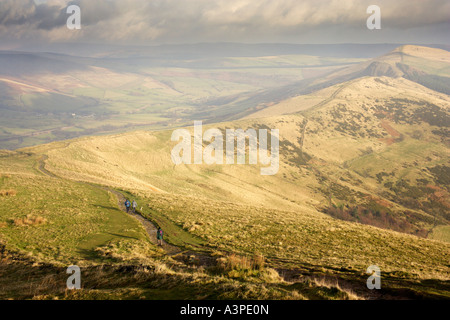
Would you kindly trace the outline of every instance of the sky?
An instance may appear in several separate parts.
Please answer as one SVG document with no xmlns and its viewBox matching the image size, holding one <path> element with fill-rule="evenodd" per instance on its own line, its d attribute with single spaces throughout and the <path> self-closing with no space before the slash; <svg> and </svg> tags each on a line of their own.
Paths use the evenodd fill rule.
<svg viewBox="0 0 450 320">
<path fill-rule="evenodd" d="M 450 44 L 450 0 L 244 0 L 44 0 L 0 0 L 0 44 L 15 43 L 65 43 L 69 42 L 138 45 L 211 42 L 328 44 L 333 43 L 403 43 L 426 44 Z M 81 30 L 69 30 L 65 24 L 69 16 L 66 12 L 67 5 L 79 5 L 81 12 Z M 370 15 L 366 12 L 368 5 L 377 4 L 381 10 L 381 30 L 369 30 L 366 25 L 366 21 Z"/>
</svg>

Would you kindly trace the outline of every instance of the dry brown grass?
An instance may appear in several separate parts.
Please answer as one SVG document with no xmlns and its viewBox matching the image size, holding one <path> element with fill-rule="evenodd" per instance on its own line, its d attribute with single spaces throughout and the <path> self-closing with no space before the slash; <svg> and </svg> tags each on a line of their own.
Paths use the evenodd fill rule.
<svg viewBox="0 0 450 320">
<path fill-rule="evenodd" d="M 218 258 L 216 261 L 216 270 L 227 275 L 232 278 L 257 278 L 267 283 L 278 283 L 283 281 L 282 279 L 276 270 L 269 268 L 265 268 L 265 258 L 261 254 L 257 254 L 252 257 L 236 255 L 237 254 L 232 254 Z"/>
<path fill-rule="evenodd" d="M 265 263 L 265 259 L 263 255 L 259 254 L 255 255 L 252 262 L 253 262 L 253 268 L 257 270 L 261 270 L 264 269 Z"/>
<path fill-rule="evenodd" d="M 16 196 L 17 192 L 17 191 L 13 189 L 9 189 L 7 190 L 0 190 L 0 196 Z"/>
<path fill-rule="evenodd" d="M 40 216 L 34 216 L 28 215 L 24 218 L 20 218 L 14 219 L 14 225 L 19 226 L 24 226 L 39 225 L 44 224 L 48 221 L 46 219 Z"/>
<path fill-rule="evenodd" d="M 356 293 L 351 290 L 343 288 L 340 286 L 337 280 L 331 280 L 324 278 L 316 278 L 314 279 L 313 280 L 312 285 L 316 287 L 322 287 L 330 289 L 334 289 L 340 292 L 342 296 L 339 298 L 346 300 L 361 300 L 364 298 L 359 297 Z"/>
<path fill-rule="evenodd" d="M 58 275 L 48 274 L 43 277 L 39 282 L 35 283 L 32 285 L 30 285 L 29 291 L 29 295 L 33 296 L 34 297 L 44 294 L 47 292 L 61 292 L 64 287 L 61 282 L 61 277 L 58 277 Z"/>
<path fill-rule="evenodd" d="M 223 257 L 217 259 L 217 268 L 222 271 L 241 270 L 262 270 L 264 267 L 264 257 L 260 255 L 250 258 L 246 256 L 241 256 L 234 254 L 233 254 Z"/>
</svg>

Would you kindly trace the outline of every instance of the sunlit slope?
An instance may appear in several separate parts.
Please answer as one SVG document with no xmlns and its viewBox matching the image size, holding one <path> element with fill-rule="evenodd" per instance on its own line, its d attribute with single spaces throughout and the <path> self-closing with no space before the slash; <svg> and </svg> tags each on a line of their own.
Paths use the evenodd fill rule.
<svg viewBox="0 0 450 320">
<path fill-rule="evenodd" d="M 405 79 L 379 78 L 367 77 L 322 91 L 323 102 L 300 114 L 247 120 L 204 126 L 205 131 L 208 127 L 227 128 L 271 128 L 280 130 L 280 169 L 275 176 L 260 176 L 260 165 L 173 165 L 170 153 L 175 144 L 170 139 L 172 131 L 152 132 L 139 132 L 110 136 L 81 139 L 63 144 L 61 148 L 48 149 L 47 167 L 61 177 L 96 182 L 134 190 L 143 194 L 164 193 L 194 196 L 199 198 L 232 202 L 278 209 L 328 212 L 333 207 L 347 206 L 348 210 L 363 210 L 371 213 L 367 219 L 378 220 L 370 216 L 383 212 L 394 217 L 394 222 L 384 223 L 383 227 L 426 236 L 436 224 L 447 224 L 449 219 L 448 186 L 446 182 L 449 164 L 448 137 L 449 101 L 448 96 L 433 91 Z M 41 147 L 32 150 L 46 149 Z"/>
<path fill-rule="evenodd" d="M 273 263 L 286 267 L 316 266 L 328 270 L 346 270 L 363 273 L 367 266 L 373 264 L 379 265 L 385 273 L 394 276 L 443 279 L 448 279 L 449 275 L 448 262 L 450 245 L 443 242 L 422 239 L 414 236 L 334 219 L 326 215 L 299 207 L 295 209 L 270 208 L 216 200 L 174 193 L 136 190 L 126 182 L 131 179 L 125 179 L 122 187 L 138 195 L 143 214 L 153 216 L 162 216 L 173 224 L 202 239 L 212 248 L 246 254 L 262 253 Z M 33 194 L 37 198 L 29 203 L 36 208 L 34 213 L 45 217 L 53 223 L 32 226 L 33 234 L 42 234 L 39 238 L 27 237 L 20 241 L 27 241 L 27 246 L 21 250 L 37 250 L 42 260 L 50 254 L 45 245 L 35 248 L 38 243 L 47 242 L 57 245 L 59 241 L 66 241 L 66 245 L 61 245 L 61 249 L 74 242 L 68 233 L 64 233 L 52 240 L 45 236 L 55 234 L 66 222 L 52 217 L 63 209 L 62 217 L 73 219 L 68 230 L 79 232 L 90 227 L 85 221 L 92 213 L 80 214 L 88 208 L 101 219 L 108 209 L 103 205 L 102 194 L 95 199 L 95 194 L 79 198 L 73 187 L 84 188 L 71 180 L 83 177 L 73 170 L 71 177 L 65 177 L 62 181 L 44 177 L 38 172 L 27 173 L 31 183 L 23 183 L 23 178 L 18 172 L 7 167 L 2 167 L 3 181 L 2 187 L 15 187 L 21 197 Z M 9 241 L 13 248 L 21 228 L 14 226 L 6 225 L 3 240 Z M 72 201 L 73 209 L 52 205 L 62 198 Z M 22 160 L 13 154 L 10 159 L 19 162 L 26 160 L 32 163 L 35 156 L 22 155 Z M 44 146 L 54 162 L 53 152 L 58 152 L 57 145 Z M 63 171 L 47 165 L 49 171 L 61 174 Z M 127 221 L 127 228 L 119 233 L 134 232 Z M 48 204 L 41 209 L 34 201 Z M 11 198 L 11 205 L 22 198 Z M 13 211 L 2 220 L 15 216 Z M 107 243 L 102 242 L 92 245 L 101 247 Z M 65 151 L 64 146 L 60 145 L 59 152 Z M 19 213 L 17 217 L 24 216 Z"/>
<path fill-rule="evenodd" d="M 312 186 L 317 183 L 313 177 L 299 177 L 300 181 L 305 180 L 305 183 L 284 181 L 283 174 L 272 176 L 261 176 L 259 165 L 174 165 L 171 159 L 171 150 L 177 143 L 170 141 L 171 131 L 164 132 L 137 132 L 111 136 L 86 138 L 74 141 L 59 149 L 48 149 L 47 168 L 58 175 L 70 179 L 77 179 L 106 184 L 121 188 L 131 189 L 146 194 L 154 192 L 171 193 L 182 195 L 188 195 L 207 199 L 232 201 L 245 204 L 278 208 L 295 208 L 307 211 L 314 211 L 314 194 L 306 185 Z M 239 123 L 235 125 L 256 127 L 260 123 Z M 289 118 L 287 124 L 295 130 L 297 123 Z M 219 128 L 229 128 L 235 124 L 220 124 Z M 209 127 L 204 126 L 204 131 Z"/>
<path fill-rule="evenodd" d="M 301 110 L 303 106 L 302 99 L 323 98 L 322 102 L 297 114 L 307 121 L 302 150 L 312 158 L 308 163 L 328 176 L 329 180 L 325 188 L 331 197 L 328 206 L 346 206 L 338 215 L 347 219 L 360 221 L 373 219 L 372 214 L 378 214 L 384 211 L 401 217 L 395 229 L 404 230 L 411 229 L 410 223 L 418 227 L 421 234 L 442 239 L 447 238 L 432 230 L 439 224 L 447 225 L 449 220 L 449 178 L 450 174 L 449 157 L 449 132 L 450 120 L 448 95 L 437 92 L 404 78 L 378 77 L 365 77 L 325 89 L 313 95 L 295 98 L 290 101 L 262 111 L 268 114 L 292 107 L 292 111 Z M 358 217 L 360 209 L 369 213 L 367 217 Z M 265 118 L 254 121 L 263 121 L 272 118 Z"/>
<path fill-rule="evenodd" d="M 309 120 L 304 145 L 305 151 L 319 157 L 327 162 L 338 163 L 339 170 L 333 170 L 328 165 L 322 166 L 339 184 L 357 190 L 363 186 L 365 196 L 371 195 L 365 202 L 371 198 L 380 205 L 375 211 L 385 210 L 396 211 L 408 221 L 420 226 L 416 218 L 429 226 L 422 225 L 428 231 L 434 222 L 448 224 L 450 205 L 448 201 L 449 153 L 449 143 L 448 128 L 450 124 L 449 97 L 444 94 L 440 94 L 404 79 L 394 79 L 385 77 L 362 79 L 340 88 L 332 100 L 307 111 L 302 114 Z M 349 196 L 347 191 L 335 204 L 346 205 L 353 196 Z M 382 199 L 390 201 L 385 204 Z"/>
</svg>

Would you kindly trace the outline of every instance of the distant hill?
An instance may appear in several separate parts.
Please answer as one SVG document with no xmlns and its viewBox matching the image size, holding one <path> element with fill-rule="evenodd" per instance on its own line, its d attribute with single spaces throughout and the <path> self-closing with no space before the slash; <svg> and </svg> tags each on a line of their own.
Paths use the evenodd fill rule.
<svg viewBox="0 0 450 320">
<path fill-rule="evenodd" d="M 25 76 L 45 74 L 58 74 L 71 72 L 73 70 L 85 70 L 90 67 L 81 59 L 65 55 L 45 53 L 32 53 L 8 51 L 0 51 L 0 76 L 10 76 L 19 78 Z"/>
<path fill-rule="evenodd" d="M 373 58 L 384 54 L 402 45 L 403 44 L 305 44 L 271 43 L 254 44 L 234 43 L 208 43 L 186 44 L 171 44 L 151 46 L 102 45 L 87 43 L 67 43 L 47 44 L 43 45 L 35 44 L 29 46 L 25 45 L 16 49 L 23 51 L 30 52 L 51 52 L 68 55 L 74 55 L 82 57 L 99 58 L 114 58 L 118 59 L 141 58 L 168 60 L 195 60 L 209 58 L 240 57 L 258 57 L 262 55 L 270 56 L 289 55 L 299 55 L 324 56 L 340 58 Z M 447 48 L 444 46 L 440 45 L 436 45 L 431 47 Z"/>
<path fill-rule="evenodd" d="M 300 82 L 296 85 L 292 85 L 272 91 L 267 91 L 263 97 L 273 97 L 273 100 L 267 99 L 259 103 L 259 105 L 276 104 L 263 110 L 250 115 L 248 111 L 241 116 L 257 117 L 267 115 L 275 115 L 279 113 L 276 110 L 285 103 L 279 98 L 285 96 L 290 101 L 297 96 L 309 94 L 314 96 L 313 92 L 341 83 L 365 77 L 377 77 L 386 76 L 392 78 L 397 78 L 401 77 L 415 82 L 433 90 L 450 95 L 450 52 L 445 50 L 425 47 L 407 45 L 409 46 L 402 46 L 385 55 L 358 64 L 343 68 L 316 79 L 310 79 L 306 82 Z M 292 111 L 294 112 L 305 108 L 300 106 Z M 286 108 L 282 107 L 284 113 L 289 112 Z"/>
</svg>

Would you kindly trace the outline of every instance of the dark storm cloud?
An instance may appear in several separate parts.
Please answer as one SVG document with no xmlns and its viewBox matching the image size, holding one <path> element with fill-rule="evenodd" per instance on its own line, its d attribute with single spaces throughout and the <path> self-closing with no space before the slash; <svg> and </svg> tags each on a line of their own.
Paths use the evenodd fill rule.
<svg viewBox="0 0 450 320">
<path fill-rule="evenodd" d="M 383 32 L 379 32 L 376 37 L 384 36 L 385 42 L 395 41 L 402 42 L 402 37 L 412 37 L 411 33 L 421 37 L 418 42 L 425 41 L 431 37 L 447 39 L 446 31 L 450 25 L 450 1 L 446 0 L 389 0 L 347 0 L 343 1 L 331 0 L 155 0 L 72 0 L 1 0 L 0 5 L 0 38 L 11 39 L 40 39 L 44 41 L 103 41 L 107 42 L 122 41 L 141 43 L 142 41 L 159 42 L 240 41 L 246 42 L 263 41 L 271 42 L 282 41 L 308 41 L 325 42 L 336 41 L 355 42 L 362 41 L 369 35 L 366 25 L 367 14 L 365 8 L 375 3 L 381 7 Z M 66 7 L 74 3 L 81 8 L 82 22 L 82 30 L 72 32 L 65 27 L 67 16 Z"/>
<path fill-rule="evenodd" d="M 54 28 L 60 27 L 65 24 L 67 17 L 61 5 L 54 5 L 42 4 L 38 5 L 32 0 L 2 0 L 0 3 L 0 25 L 5 26 L 12 26 L 16 25 L 16 28 L 10 28 L 13 29 L 24 29 L 32 27 L 39 29 L 50 30 Z"/>
<path fill-rule="evenodd" d="M 32 0 L 22 0 L 16 1 L 10 0 L 0 1 L 0 25 L 6 26 L 15 25 L 22 25 L 27 24 L 28 20 L 35 14 L 36 6 Z"/>
</svg>

